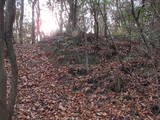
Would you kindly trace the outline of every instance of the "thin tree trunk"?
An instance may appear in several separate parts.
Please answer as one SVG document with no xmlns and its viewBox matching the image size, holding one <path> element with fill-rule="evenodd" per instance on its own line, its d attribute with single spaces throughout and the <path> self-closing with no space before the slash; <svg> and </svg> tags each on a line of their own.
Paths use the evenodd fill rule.
<svg viewBox="0 0 160 120">
<path fill-rule="evenodd" d="M 20 43 L 19 36 L 19 23 L 17 17 L 15 22 L 17 23 L 15 23 L 16 33 L 16 42 L 19 43 Z"/>
<path fill-rule="evenodd" d="M 64 12 L 63 5 L 63 0 L 59 1 L 61 2 L 61 6 L 60 17 L 60 31 L 62 34 L 63 30 L 63 10 Z"/>
<path fill-rule="evenodd" d="M 98 10 L 100 0 L 95 1 L 91 0 L 90 0 L 91 8 L 92 11 L 91 12 L 93 13 L 94 21 L 94 31 L 96 38 L 97 41 L 99 37 L 99 22 L 98 22 L 99 8 Z"/>
<path fill-rule="evenodd" d="M 151 56 L 151 51 L 147 41 L 142 27 L 139 21 L 139 19 L 141 11 L 145 6 L 145 0 L 142 0 L 142 6 L 140 10 L 139 8 L 138 14 L 137 12 L 137 16 L 135 12 L 134 0 L 131 0 L 131 2 L 132 14 L 136 23 L 138 29 L 141 37 L 146 47 L 148 52 L 147 53 L 148 56 L 151 57 L 150 54 Z"/>
<path fill-rule="evenodd" d="M 99 36 L 99 24 L 97 19 L 97 15 L 95 14 L 97 14 L 95 10 L 94 21 L 95 21 L 94 28 L 95 34 L 96 36 L 96 40 L 98 40 Z"/>
<path fill-rule="evenodd" d="M 37 39 L 41 41 L 42 38 L 40 30 L 41 21 L 40 20 L 41 15 L 40 2 L 41 1 L 37 0 L 37 37 L 38 35 L 39 39 Z"/>
<path fill-rule="evenodd" d="M 36 43 L 35 42 L 35 5 L 37 1 L 38 0 L 33 0 L 32 3 L 32 44 Z"/>
<path fill-rule="evenodd" d="M 78 8 L 77 4 L 77 0 L 75 0 L 73 11 L 74 11 L 73 18 L 73 22 L 72 20 L 73 24 L 73 27 L 76 28 L 77 26 L 77 6 Z"/>
<path fill-rule="evenodd" d="M 35 18 L 34 11 L 34 3 L 32 3 L 32 44 L 36 43 L 35 42 L 35 19 L 34 16 Z"/>
<path fill-rule="evenodd" d="M 21 0 L 21 8 L 20 19 L 20 23 L 19 36 L 20 42 L 22 45 L 23 41 L 23 24 L 24 10 L 24 0 Z"/>
<path fill-rule="evenodd" d="M 106 41 L 108 37 L 107 30 L 108 29 L 107 22 L 107 16 L 106 5 L 104 3 L 103 8 L 103 13 L 100 7 L 99 8 L 101 15 L 103 19 L 104 27 L 104 34 Z"/>
<path fill-rule="evenodd" d="M 87 43 L 87 39 L 86 34 L 84 34 L 85 44 L 86 48 L 85 46 L 86 50 L 85 51 L 85 66 L 88 73 L 89 71 L 89 60 L 88 56 Z"/>
<path fill-rule="evenodd" d="M 123 5 L 122 7 L 119 0 L 116 0 L 116 5 L 118 13 L 120 16 L 121 23 L 124 27 L 125 25 L 125 28 L 128 34 L 129 38 L 129 43 L 130 41 L 129 48 L 127 54 L 128 56 L 131 51 L 132 47 L 132 29 L 130 28 L 130 24 L 128 28 L 128 26 L 129 22 L 128 25 L 124 14 L 123 15 L 123 11 L 122 9 Z"/>
</svg>

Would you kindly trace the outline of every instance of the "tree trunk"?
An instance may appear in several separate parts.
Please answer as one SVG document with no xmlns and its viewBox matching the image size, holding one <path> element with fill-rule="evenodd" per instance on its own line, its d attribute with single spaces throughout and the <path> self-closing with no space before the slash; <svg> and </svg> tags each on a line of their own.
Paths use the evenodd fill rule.
<svg viewBox="0 0 160 120">
<path fill-rule="evenodd" d="M 100 0 L 95 0 L 97 1 L 90 0 L 91 8 L 91 13 L 93 14 L 94 20 L 94 31 L 96 38 L 97 41 L 99 37 L 99 24 L 98 19 L 99 11 L 98 7 L 100 7 L 99 4 L 100 4 Z"/>
<path fill-rule="evenodd" d="M 10 82 L 11 86 L 11 88 L 9 92 L 8 106 L 7 106 L 9 114 L 8 119 L 9 120 L 11 120 L 14 110 L 15 100 L 16 102 L 17 90 L 17 86 L 18 74 L 18 70 L 16 61 L 16 57 L 13 46 L 13 25 L 15 18 L 16 9 L 15 4 L 15 0 L 7 0 L 6 4 L 6 8 L 5 25 L 5 41 L 8 52 L 9 58 L 11 64 L 12 78 Z"/>
<path fill-rule="evenodd" d="M 60 17 L 60 31 L 62 34 L 63 30 L 63 10 L 64 12 L 63 5 L 63 0 L 59 1 L 61 2 L 61 6 Z"/>
<path fill-rule="evenodd" d="M 35 24 L 34 11 L 34 3 L 32 3 L 32 44 L 36 43 L 35 42 Z"/>
<path fill-rule="evenodd" d="M 17 18 L 16 17 L 15 23 L 16 21 L 15 25 L 16 31 L 16 43 L 20 43 L 21 42 L 19 38 L 19 22 Z"/>
<path fill-rule="evenodd" d="M 4 68 L 4 57 L 3 53 L 4 49 L 4 8 L 5 0 L 1 0 L 0 3 L 0 118 L 3 120 L 7 120 L 7 115 L 8 115 L 7 111 L 6 100 L 6 82 L 7 80 Z"/>
<path fill-rule="evenodd" d="M 150 58 L 151 56 L 151 51 L 147 41 L 142 27 L 139 21 L 139 19 L 141 11 L 145 6 L 145 0 L 142 0 L 142 5 L 141 10 L 140 8 L 138 12 L 136 16 L 135 9 L 134 0 L 131 0 L 131 8 L 133 17 L 136 23 L 138 29 L 141 37 L 147 49 L 147 53 L 145 52 Z"/>
<path fill-rule="evenodd" d="M 104 3 L 103 7 L 104 17 L 103 16 L 104 26 L 104 35 L 107 41 L 107 16 L 106 5 Z"/>
<path fill-rule="evenodd" d="M 76 30 L 77 26 L 77 6 L 78 8 L 77 3 L 78 5 L 77 0 L 68 0 L 69 5 L 70 7 L 69 20 L 69 26 L 70 24 L 69 29 L 71 29 L 71 31 Z"/>
<path fill-rule="evenodd" d="M 37 17 L 37 22 L 36 20 L 37 28 L 37 32 L 38 40 L 40 40 L 40 42 L 42 38 L 40 30 L 41 20 L 40 22 L 41 13 L 40 6 L 40 2 L 41 1 L 37 0 L 37 11 L 36 9 Z"/>
<path fill-rule="evenodd" d="M 24 10 L 24 0 L 21 0 L 21 6 L 20 10 L 21 8 L 20 19 L 20 23 L 19 36 L 20 42 L 22 45 L 23 41 L 23 24 Z"/>
<path fill-rule="evenodd" d="M 95 21 L 94 26 L 94 32 L 96 36 L 96 40 L 98 40 L 99 36 L 99 25 L 97 17 L 97 14 L 95 10 L 95 12 L 94 15 L 95 13 L 94 18 L 94 23 Z"/>
<path fill-rule="evenodd" d="M 35 42 L 35 5 L 37 1 L 38 0 L 33 0 L 32 3 L 32 37 L 31 35 L 32 39 L 32 44 L 36 43 Z"/>
</svg>

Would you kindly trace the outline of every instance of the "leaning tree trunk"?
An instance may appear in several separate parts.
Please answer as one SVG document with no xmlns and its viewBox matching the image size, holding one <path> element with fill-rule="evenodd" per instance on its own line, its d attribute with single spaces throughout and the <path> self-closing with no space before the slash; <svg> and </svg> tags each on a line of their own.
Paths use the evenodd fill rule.
<svg viewBox="0 0 160 120">
<path fill-rule="evenodd" d="M 7 113 L 6 98 L 6 82 L 7 80 L 4 68 L 4 59 L 3 61 L 4 57 L 3 53 L 4 49 L 4 6 L 5 0 L 0 0 L 0 118 L 3 120 L 7 120 Z"/>
<path fill-rule="evenodd" d="M 11 64 L 12 78 L 10 82 L 11 86 L 11 88 L 9 92 L 8 106 L 7 106 L 9 114 L 8 119 L 11 120 L 14 110 L 15 100 L 16 102 L 17 88 L 18 72 L 17 64 L 16 61 L 16 57 L 13 46 L 13 25 L 15 18 L 16 9 L 15 4 L 15 0 L 7 0 L 6 4 L 6 8 L 5 23 L 5 41 L 8 52 L 9 58 Z"/>
</svg>

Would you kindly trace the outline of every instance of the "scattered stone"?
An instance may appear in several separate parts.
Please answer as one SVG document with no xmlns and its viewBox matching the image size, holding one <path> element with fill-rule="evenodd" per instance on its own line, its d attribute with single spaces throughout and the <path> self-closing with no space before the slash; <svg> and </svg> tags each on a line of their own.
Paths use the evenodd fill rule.
<svg viewBox="0 0 160 120">
<path fill-rule="evenodd" d="M 93 90 L 96 90 L 98 86 L 95 84 L 91 86 L 92 91 Z"/>
<path fill-rule="evenodd" d="M 123 91 L 126 84 L 127 83 L 123 82 L 125 81 L 119 78 L 115 80 L 110 84 L 109 89 L 110 87 L 110 91 L 111 90 L 114 92 L 119 92 Z"/>
<path fill-rule="evenodd" d="M 93 93 L 95 91 L 93 89 L 89 89 L 85 91 L 85 94 L 88 95 Z"/>
<path fill-rule="evenodd" d="M 71 68 L 68 70 L 68 73 L 74 76 L 79 75 L 79 76 L 86 75 L 89 73 L 86 69 L 82 68 L 77 69 Z"/>
<path fill-rule="evenodd" d="M 128 67 L 123 66 L 119 68 L 121 69 L 120 70 L 125 74 L 131 74 L 133 71 L 133 69 Z"/>
<path fill-rule="evenodd" d="M 152 113 L 156 115 L 160 114 L 160 105 L 154 104 L 155 105 L 151 105 L 150 109 Z"/>
<path fill-rule="evenodd" d="M 71 89 L 74 91 L 78 91 L 84 88 L 82 85 L 78 85 L 80 86 L 75 86 Z"/>
<path fill-rule="evenodd" d="M 69 80 L 67 76 L 65 75 L 57 79 L 60 81 L 68 81 Z"/>
<path fill-rule="evenodd" d="M 88 73 L 88 71 L 86 69 L 82 68 L 80 69 L 78 69 L 77 72 L 78 75 L 87 75 Z"/>
<path fill-rule="evenodd" d="M 90 78 L 92 79 L 88 79 L 87 82 L 89 84 L 93 84 L 98 83 L 97 79 L 95 78 Z"/>
<path fill-rule="evenodd" d="M 150 82 L 148 81 L 144 81 L 144 82 L 140 84 L 146 87 L 150 85 Z"/>
<path fill-rule="evenodd" d="M 126 95 L 122 98 L 125 99 L 128 101 L 133 99 L 132 98 L 130 95 Z"/>
</svg>

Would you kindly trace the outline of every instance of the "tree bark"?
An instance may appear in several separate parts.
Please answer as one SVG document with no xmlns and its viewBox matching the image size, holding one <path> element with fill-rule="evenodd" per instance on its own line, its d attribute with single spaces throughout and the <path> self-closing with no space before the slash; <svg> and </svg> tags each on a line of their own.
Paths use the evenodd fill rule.
<svg viewBox="0 0 160 120">
<path fill-rule="evenodd" d="M 71 29 L 71 31 L 76 30 L 77 26 L 77 12 L 78 4 L 77 0 L 68 0 L 69 5 L 70 9 L 69 16 L 69 26 L 70 24 L 69 29 Z"/>
<path fill-rule="evenodd" d="M 37 16 L 36 25 L 37 23 L 36 27 L 37 25 L 37 30 L 36 28 L 37 32 L 38 40 L 42 41 L 41 40 L 42 38 L 40 29 L 41 21 L 40 19 L 41 15 L 40 2 L 41 1 L 37 0 L 37 11 L 36 9 Z"/>
<path fill-rule="evenodd" d="M 104 3 L 103 7 L 103 11 L 100 7 L 99 5 L 99 9 L 103 20 L 104 26 L 104 34 L 106 41 L 108 37 L 107 28 L 108 30 L 107 20 L 107 16 L 106 5 Z"/>
<path fill-rule="evenodd" d="M 21 0 L 21 6 L 20 11 L 21 9 L 20 18 L 20 23 L 19 36 L 20 42 L 22 45 L 23 41 L 23 24 L 24 10 L 24 0 Z"/>
<path fill-rule="evenodd" d="M 9 115 L 8 116 L 8 120 L 11 120 L 14 110 L 15 100 L 16 102 L 17 90 L 17 86 L 18 74 L 18 70 L 17 66 L 16 57 L 13 46 L 13 25 L 15 18 L 16 8 L 15 4 L 15 0 L 7 0 L 6 3 L 6 8 L 5 25 L 5 41 L 8 52 L 9 58 L 11 64 L 12 78 L 10 82 L 11 86 L 11 88 L 9 92 L 9 96 L 7 108 L 8 108 Z"/>
<path fill-rule="evenodd" d="M 99 12 L 99 8 L 98 10 L 99 6 L 100 0 L 95 0 L 97 1 L 90 0 L 91 8 L 91 13 L 93 13 L 94 21 L 94 31 L 96 38 L 97 41 L 99 37 L 99 24 L 98 20 Z"/>
<path fill-rule="evenodd" d="M 4 8 L 5 0 L 1 0 L 0 3 L 0 118 L 3 120 L 7 120 L 7 115 L 8 115 L 6 103 L 6 82 L 7 80 L 4 68 L 4 53 L 3 55 L 4 47 Z"/>
<path fill-rule="evenodd" d="M 149 46 L 144 33 L 143 30 L 143 29 L 139 21 L 139 16 L 140 18 L 141 11 L 145 6 L 145 0 L 142 0 L 142 5 L 141 9 L 138 10 L 140 11 L 138 11 L 136 16 L 135 9 L 134 0 L 131 0 L 131 6 L 132 14 L 136 23 L 138 29 L 141 37 L 146 47 L 148 52 L 147 54 L 150 58 L 151 56 L 150 57 L 151 53 L 150 48 Z"/>
<path fill-rule="evenodd" d="M 63 10 L 64 12 L 63 5 L 63 0 L 59 1 L 62 3 L 60 3 L 61 5 L 60 18 L 60 31 L 62 34 L 63 30 Z"/>
<path fill-rule="evenodd" d="M 35 5 L 37 1 L 38 0 L 33 0 L 32 3 L 32 36 L 31 34 L 32 39 L 32 43 L 33 45 L 36 41 L 35 40 Z"/>
<path fill-rule="evenodd" d="M 34 11 L 34 1 L 32 4 L 32 44 L 36 43 L 35 42 L 35 19 L 34 16 L 35 18 Z"/>
</svg>

